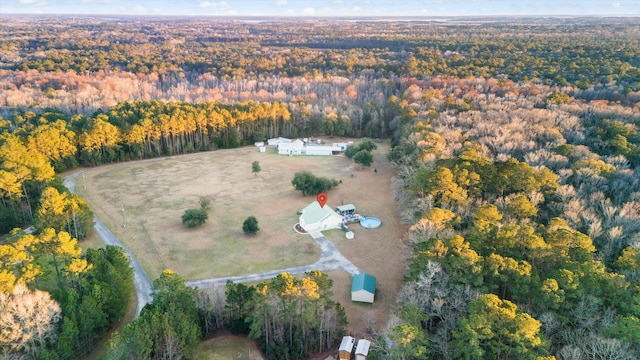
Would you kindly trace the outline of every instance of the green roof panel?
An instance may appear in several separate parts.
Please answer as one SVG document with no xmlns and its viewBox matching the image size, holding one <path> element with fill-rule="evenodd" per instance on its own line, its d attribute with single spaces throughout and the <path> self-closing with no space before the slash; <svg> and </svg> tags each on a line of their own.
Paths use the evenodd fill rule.
<svg viewBox="0 0 640 360">
<path fill-rule="evenodd" d="M 360 273 L 360 274 L 353 276 L 352 282 L 352 286 L 351 290 L 352 292 L 361 290 L 365 290 L 370 293 L 375 294 L 376 283 L 376 279 L 374 276 L 364 273 Z"/>
</svg>

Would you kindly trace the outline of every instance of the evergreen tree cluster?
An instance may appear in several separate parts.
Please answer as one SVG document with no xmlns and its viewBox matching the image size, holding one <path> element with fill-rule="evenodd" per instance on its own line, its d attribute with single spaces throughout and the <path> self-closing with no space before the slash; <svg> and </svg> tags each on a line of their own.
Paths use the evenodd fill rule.
<svg viewBox="0 0 640 360">
<path fill-rule="evenodd" d="M 108 359 L 187 359 L 192 358 L 196 347 L 202 337 L 202 331 L 200 325 L 200 313 L 196 303 L 197 293 L 196 289 L 186 286 L 182 278 L 170 270 L 165 270 L 158 279 L 153 281 L 153 301 L 142 309 L 139 317 L 125 327 L 121 334 L 115 332 L 109 344 Z"/>
<path fill-rule="evenodd" d="M 227 310 L 230 315 L 231 330 L 240 333 L 248 333 L 250 337 L 258 340 L 259 345 L 269 359 L 300 359 L 330 349 L 342 337 L 347 321 L 342 305 L 331 300 L 331 289 L 333 281 L 325 274 L 319 271 L 310 271 L 299 280 L 288 273 L 282 273 L 269 281 L 252 286 L 228 282 L 226 287 L 227 299 Z"/>
<path fill-rule="evenodd" d="M 373 158 L 372 151 L 378 148 L 377 146 L 371 139 L 365 138 L 360 141 L 359 145 L 348 145 L 345 151 L 345 156 L 350 159 L 352 159 L 357 163 L 363 166 L 368 167 L 372 164 Z"/>
<path fill-rule="evenodd" d="M 330 179 L 323 177 L 317 177 L 312 173 L 308 171 L 302 171 L 295 173 L 291 183 L 297 191 L 302 191 L 303 196 L 310 195 L 316 195 L 321 193 L 332 189 L 338 185 L 338 181 L 334 179 Z"/>
</svg>

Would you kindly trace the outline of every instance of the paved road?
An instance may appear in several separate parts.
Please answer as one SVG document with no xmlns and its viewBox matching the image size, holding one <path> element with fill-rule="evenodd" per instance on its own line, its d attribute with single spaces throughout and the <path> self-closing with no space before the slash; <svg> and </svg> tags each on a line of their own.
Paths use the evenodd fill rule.
<svg viewBox="0 0 640 360">
<path fill-rule="evenodd" d="M 309 234 L 314 238 L 321 248 L 321 255 L 318 261 L 310 265 L 275 270 L 252 274 L 216 278 L 193 280 L 185 281 L 188 286 L 203 288 L 211 288 L 220 285 L 224 285 L 229 279 L 233 282 L 244 282 L 259 281 L 272 278 L 283 272 L 288 272 L 292 274 L 300 274 L 314 270 L 328 271 L 341 269 L 352 275 L 356 275 L 361 272 L 356 266 L 343 256 L 335 246 L 319 232 L 314 232 Z"/>
<path fill-rule="evenodd" d="M 139 315 L 143 307 L 148 303 L 152 301 L 152 284 L 148 276 L 132 254 L 129 251 L 97 217 L 94 217 L 94 228 L 105 244 L 121 247 L 126 253 L 130 260 L 131 266 L 134 271 L 134 284 L 137 296 L 137 305 L 136 316 Z M 71 192 L 75 192 L 76 178 L 82 172 L 76 172 L 62 179 L 64 184 Z"/>
</svg>

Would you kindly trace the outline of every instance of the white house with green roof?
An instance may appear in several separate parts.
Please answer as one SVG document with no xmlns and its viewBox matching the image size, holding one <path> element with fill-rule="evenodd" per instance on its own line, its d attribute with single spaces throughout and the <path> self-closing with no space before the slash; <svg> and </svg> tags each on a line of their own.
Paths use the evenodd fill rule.
<svg viewBox="0 0 640 360">
<path fill-rule="evenodd" d="M 340 228 L 342 223 L 342 216 L 338 215 L 330 206 L 326 205 L 322 208 L 316 200 L 302 210 L 302 214 L 300 215 L 299 222 L 300 226 L 308 232 L 313 231 L 321 231 Z"/>
<path fill-rule="evenodd" d="M 351 296 L 352 301 L 359 302 L 373 303 L 375 294 L 376 282 L 376 278 L 373 276 L 365 273 L 361 273 L 352 277 L 352 281 Z"/>
</svg>

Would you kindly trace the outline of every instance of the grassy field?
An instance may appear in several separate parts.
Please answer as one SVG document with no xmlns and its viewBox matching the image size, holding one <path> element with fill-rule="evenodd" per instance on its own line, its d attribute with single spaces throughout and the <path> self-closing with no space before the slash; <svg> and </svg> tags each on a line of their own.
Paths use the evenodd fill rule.
<svg viewBox="0 0 640 360">
<path fill-rule="evenodd" d="M 312 196 L 304 197 L 290 185 L 295 172 L 305 170 L 342 181 L 338 187 L 328 193 L 328 206 L 354 203 L 360 213 L 380 218 L 383 225 L 377 230 L 364 230 L 357 224 L 350 226 L 357 237 L 347 241 L 341 231 L 331 231 L 326 234 L 355 265 L 379 278 L 375 305 L 352 304 L 349 297 L 350 277 L 338 271 L 333 272 L 335 298 L 345 305 L 350 322 L 349 330 L 363 334 L 370 323 L 379 328 L 384 326 L 400 285 L 404 268 L 405 250 L 400 241 L 405 230 L 398 221 L 398 210 L 391 191 L 391 181 L 395 172 L 386 157 L 390 146 L 383 143 L 374 153 L 374 163 L 371 168 L 362 168 L 342 156 L 326 157 L 292 157 L 277 155 L 273 149 L 266 153 L 260 153 L 253 147 L 225 150 L 113 165 L 87 170 L 78 180 L 77 193 L 88 201 L 95 213 L 134 254 L 152 279 L 157 278 L 163 269 L 170 268 L 189 280 L 251 273 L 314 263 L 321 253 L 311 236 L 298 234 L 291 228 L 299 220 L 296 212 L 316 199 Z M 187 229 L 181 224 L 181 216 L 186 209 L 197 207 L 200 196 L 211 200 L 209 219 L 201 228 Z M 251 214 L 259 220 L 260 230 L 256 236 L 248 237 L 242 233 L 242 222 Z M 256 177 L 251 171 L 251 162 L 259 160 L 262 170 Z"/>
</svg>

